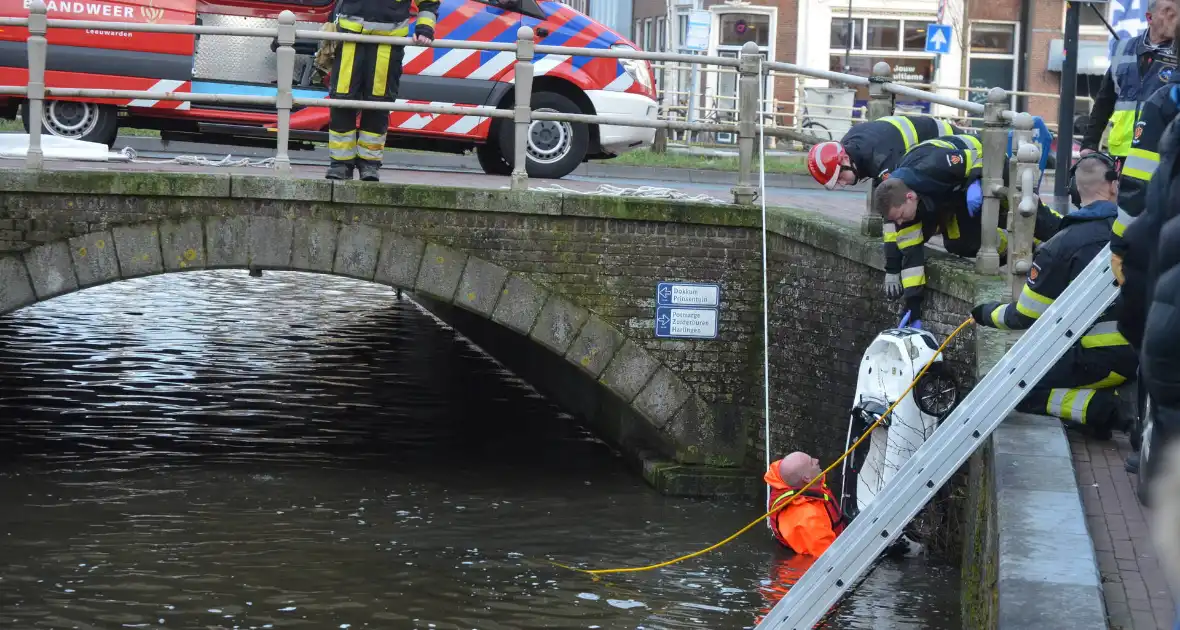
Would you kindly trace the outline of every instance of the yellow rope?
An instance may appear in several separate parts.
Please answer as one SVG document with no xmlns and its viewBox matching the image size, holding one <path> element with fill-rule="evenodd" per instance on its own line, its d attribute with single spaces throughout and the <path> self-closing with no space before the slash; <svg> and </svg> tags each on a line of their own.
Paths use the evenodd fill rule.
<svg viewBox="0 0 1180 630">
<path fill-rule="evenodd" d="M 839 457 L 818 476 L 810 481 L 789 500 L 775 507 L 726 538 L 704 549 L 666 561 L 650 565 L 638 567 L 598 569 L 582 569 L 550 561 L 555 566 L 596 576 L 605 574 L 641 572 L 661 568 L 700 556 L 712 551 L 734 540 L 776 512 L 787 506 L 833 469 L 858 447 L 910 392 L 932 364 L 955 337 L 975 320 L 968 318 L 953 331 L 940 346 L 932 357 L 923 367 L 915 378 L 893 404 Z"/>
</svg>

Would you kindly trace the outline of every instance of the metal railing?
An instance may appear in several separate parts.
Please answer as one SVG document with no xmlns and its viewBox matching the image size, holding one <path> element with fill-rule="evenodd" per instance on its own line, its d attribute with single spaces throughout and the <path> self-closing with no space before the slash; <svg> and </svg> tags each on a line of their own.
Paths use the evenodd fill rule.
<svg viewBox="0 0 1180 630">
<path fill-rule="evenodd" d="M 277 116 L 275 167 L 280 177 L 291 177 L 289 149 L 291 111 L 294 106 L 327 107 L 486 117 L 513 121 L 512 190 L 527 190 L 526 152 L 529 129 L 534 120 L 737 134 L 739 169 L 733 195 L 736 204 L 752 204 L 758 192 L 753 179 L 756 138 L 761 135 L 807 142 L 796 130 L 765 124 L 759 105 L 759 84 L 768 74 L 804 76 L 870 91 L 869 120 L 892 114 L 895 96 L 931 102 L 984 118 L 984 229 L 976 266 L 983 273 L 998 273 L 998 223 L 1000 198 L 1008 195 L 1010 208 L 1020 208 L 1009 214 L 1009 259 L 1014 273 L 1031 265 L 1032 231 L 1026 201 L 1032 193 L 1023 174 L 1036 164 L 1025 159 L 1040 150 L 1030 142 L 1031 117 L 1004 109 L 1010 95 L 997 87 L 989 92 L 987 105 L 925 91 L 893 82 L 890 66 L 878 62 L 869 78 L 762 59 L 754 43 L 747 43 L 738 58 L 647 52 L 628 49 L 597 49 L 537 45 L 531 27 L 520 27 L 515 44 L 436 39 L 430 47 L 515 52 L 513 108 L 450 106 L 296 97 L 292 94 L 296 40 L 356 42 L 402 46 L 415 45 L 410 38 L 377 36 L 340 32 L 297 30 L 295 14 L 283 10 L 274 28 L 252 28 L 48 19 L 44 0 L 31 0 L 29 18 L 0 18 L 0 26 L 28 27 L 28 86 L 0 86 L 0 94 L 27 97 L 30 131 L 26 162 L 28 169 L 43 169 L 42 120 L 45 98 L 143 99 L 276 108 Z M 45 84 L 47 29 L 63 29 L 169 33 L 267 38 L 276 40 L 277 88 L 275 97 L 177 92 L 163 93 L 107 89 L 48 88 Z M 612 58 L 710 66 L 736 70 L 738 103 L 735 122 L 703 122 L 533 111 L 530 105 L 534 75 L 533 60 L 539 54 Z M 1022 173 L 1003 186 L 1008 126 L 1015 121 L 1019 140 L 1010 168 Z M 863 233 L 881 235 L 882 219 L 869 208 L 861 222 Z"/>
<path fill-rule="evenodd" d="M 867 120 L 867 107 L 829 103 L 806 103 L 803 95 L 814 86 L 805 85 L 808 77 L 765 71 L 766 89 L 758 108 L 762 119 L 769 129 L 793 129 L 798 135 L 793 141 L 803 144 L 828 140 L 839 140 L 842 133 L 855 124 Z M 736 119 L 739 108 L 740 96 L 736 88 L 739 71 L 730 67 L 700 68 L 694 73 L 692 66 L 681 64 L 653 64 L 657 77 L 657 98 L 661 115 L 671 120 L 704 121 Z M 686 144 L 730 144 L 686 133 L 675 139 Z M 788 80 L 795 98 L 783 100 L 777 97 L 780 80 Z M 767 145 L 772 147 L 777 135 Z"/>
</svg>

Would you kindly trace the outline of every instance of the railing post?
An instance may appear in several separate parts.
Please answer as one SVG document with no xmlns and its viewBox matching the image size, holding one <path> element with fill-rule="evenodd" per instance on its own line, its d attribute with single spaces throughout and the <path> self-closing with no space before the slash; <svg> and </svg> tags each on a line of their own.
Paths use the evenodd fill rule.
<svg viewBox="0 0 1180 630">
<path fill-rule="evenodd" d="M 983 195 L 981 241 L 976 257 L 976 269 L 979 274 L 992 275 L 999 273 L 998 233 L 1001 198 L 1004 193 L 1004 170 L 1007 166 L 1006 152 L 1007 144 L 1007 127 L 1002 115 L 1005 105 L 1009 99 L 1007 93 L 999 88 L 994 88 L 989 92 L 984 114 L 985 126 L 981 133 L 983 149 L 983 169 L 981 185 Z"/>
<path fill-rule="evenodd" d="M 514 71 L 515 77 L 515 89 L 513 167 L 511 183 L 511 190 L 528 190 L 527 159 L 527 145 L 531 123 L 531 96 L 534 72 L 533 61 L 535 52 L 534 30 L 527 26 L 521 26 L 517 33 L 516 63 Z"/>
<path fill-rule="evenodd" d="M 1040 147 L 1032 141 L 1033 117 L 1027 113 L 1020 113 L 1015 117 L 1014 124 L 1016 131 L 1013 135 L 1015 173 L 1010 177 L 1009 214 L 1009 239 L 1007 259 L 1010 272 L 1013 302 L 1018 300 L 1025 282 L 1025 277 L 1032 266 L 1034 233 L 1039 200 L 1035 187 L 1040 175 L 1039 169 Z"/>
<path fill-rule="evenodd" d="M 753 160 L 759 111 L 759 83 L 762 75 L 761 58 L 756 44 L 748 41 L 741 50 L 739 70 L 738 129 L 739 167 L 737 186 L 733 190 L 735 204 L 746 205 L 752 204 L 756 198 L 757 190 L 752 181 Z"/>
<path fill-rule="evenodd" d="M 276 98 L 277 118 L 277 138 L 275 166 L 281 176 L 289 177 L 291 173 L 291 165 L 289 155 L 290 116 L 293 103 L 292 91 L 295 54 L 294 50 L 296 17 L 290 10 L 284 10 L 279 14 L 277 38 L 278 46 L 276 53 L 277 61 L 277 94 Z"/>
<path fill-rule="evenodd" d="M 47 9 L 43 0 L 32 0 L 29 6 L 29 16 L 27 48 L 28 63 L 27 106 L 26 111 L 29 117 L 29 135 L 26 159 L 26 166 L 30 169 L 42 169 L 44 158 L 41 139 L 45 92 L 45 74 L 47 54 Z"/>
<path fill-rule="evenodd" d="M 883 61 L 875 64 L 870 77 L 868 111 L 867 116 L 869 120 L 877 120 L 893 114 L 894 104 L 893 95 L 884 89 L 884 84 L 892 81 L 892 70 L 888 63 Z M 866 211 L 861 220 L 861 233 L 866 236 L 877 237 L 882 236 L 883 226 L 883 218 L 871 208 L 875 194 L 876 184 L 873 180 L 869 193 L 866 197 Z"/>
</svg>

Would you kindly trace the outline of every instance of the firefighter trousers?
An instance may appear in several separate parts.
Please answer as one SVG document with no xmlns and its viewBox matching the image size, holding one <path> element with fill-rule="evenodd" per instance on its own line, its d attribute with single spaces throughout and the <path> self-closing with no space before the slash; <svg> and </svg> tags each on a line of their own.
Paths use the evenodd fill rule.
<svg viewBox="0 0 1180 630">
<path fill-rule="evenodd" d="M 338 99 L 387 102 L 397 99 L 405 47 L 380 44 L 341 42 L 332 70 L 331 98 Z M 390 111 L 360 110 L 332 107 L 329 125 L 329 153 L 332 161 L 352 163 L 357 158 L 379 164 L 382 159 L 389 126 Z M 358 133 L 357 116 L 360 120 Z"/>
<path fill-rule="evenodd" d="M 943 245 L 947 252 L 960 257 L 971 258 L 975 257 L 981 244 L 981 234 L 982 230 L 981 219 L 967 216 L 965 208 L 948 215 L 940 227 L 943 237 Z M 1045 242 L 1057 232 L 1062 217 L 1043 203 L 1039 203 L 1034 228 L 1034 241 L 1038 243 Z M 1002 265 L 1006 260 L 1009 237 L 1006 227 L 998 227 L 998 251 Z M 998 225 L 1003 226 L 1007 224 L 1007 210 L 1002 207 Z"/>
<path fill-rule="evenodd" d="M 1067 352 L 1030 391 L 1018 406 L 1018 410 L 1028 413 L 1051 415 L 1066 421 L 1098 428 L 1104 426 L 1119 428 L 1109 424 L 1114 418 L 1119 403 L 1114 389 L 1136 376 L 1137 355 L 1130 345 L 1123 345 L 1087 348 L 1078 342 Z"/>
</svg>

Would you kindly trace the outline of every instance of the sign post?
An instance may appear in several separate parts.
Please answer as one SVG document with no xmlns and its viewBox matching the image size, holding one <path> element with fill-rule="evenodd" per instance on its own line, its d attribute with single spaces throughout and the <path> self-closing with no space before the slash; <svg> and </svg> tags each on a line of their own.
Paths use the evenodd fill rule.
<svg viewBox="0 0 1180 630">
<path fill-rule="evenodd" d="M 1054 179 L 1054 209 L 1063 215 L 1067 213 L 1070 205 L 1069 184 L 1070 177 L 1064 176 L 1072 163 L 1073 129 L 1074 110 L 1076 101 L 1076 75 L 1081 6 L 1076 0 L 1067 3 L 1064 34 L 1063 49 L 1064 56 L 1060 78 L 1061 100 L 1059 100 L 1056 173 L 1062 174 Z"/>
<path fill-rule="evenodd" d="M 711 15 L 709 11 L 695 10 L 689 13 L 684 45 L 684 49 L 691 54 L 696 54 L 708 51 L 711 27 Z M 696 114 L 697 102 L 700 93 L 699 78 L 699 64 L 692 64 L 689 69 L 690 77 L 687 118 L 688 122 L 696 122 Z M 694 132 L 689 132 L 690 137 Z"/>
<path fill-rule="evenodd" d="M 718 336 L 719 322 L 720 287 L 716 284 L 693 283 L 687 282 L 662 282 L 657 285 L 656 295 L 655 334 L 657 338 L 679 338 L 714 339 Z"/>
</svg>

